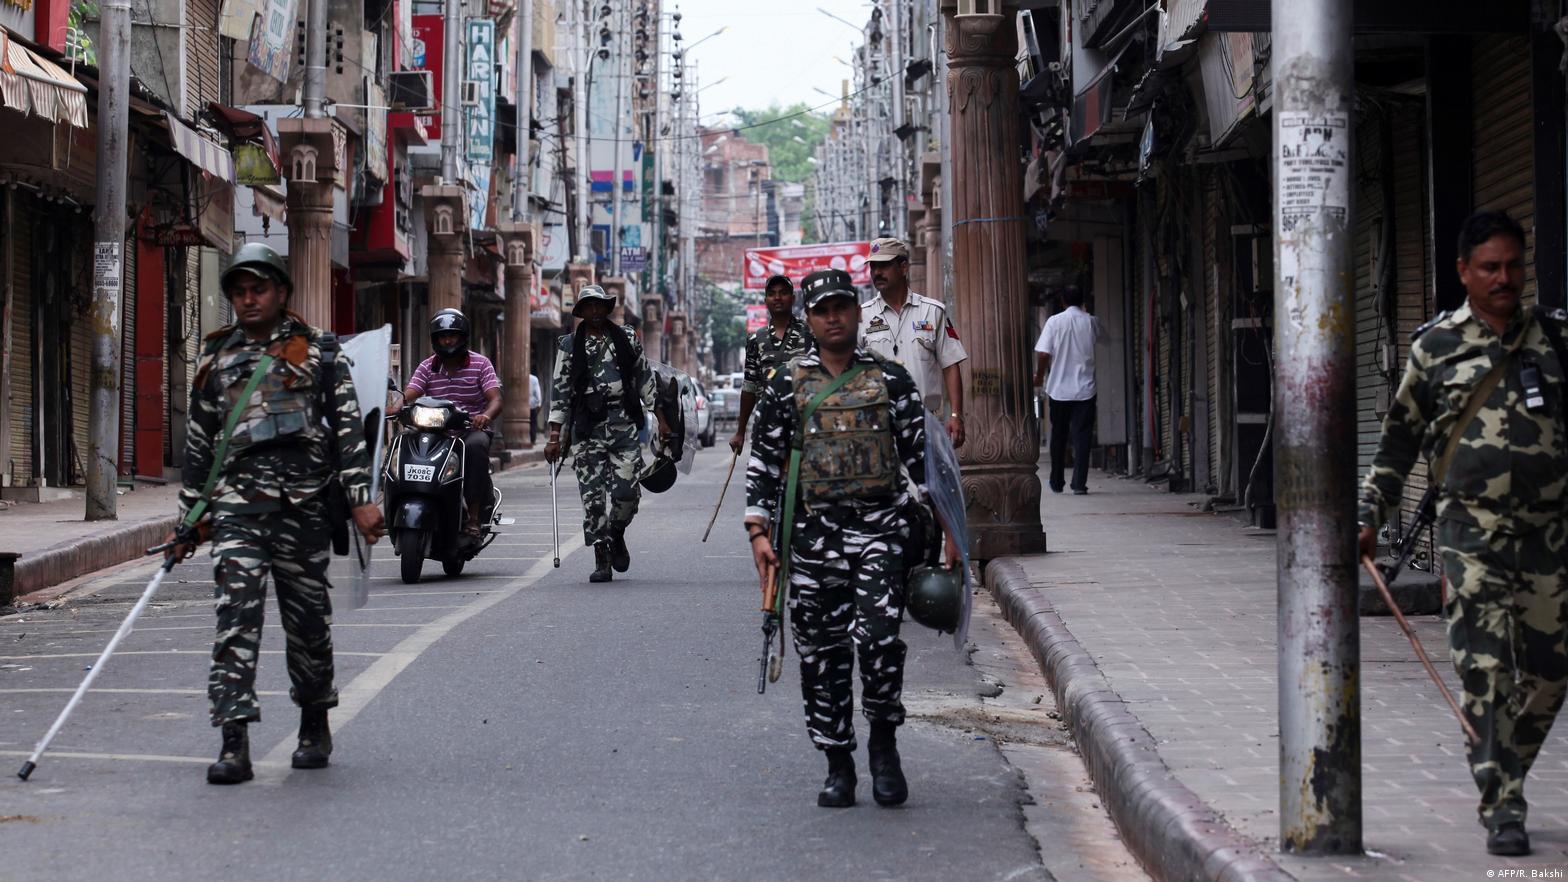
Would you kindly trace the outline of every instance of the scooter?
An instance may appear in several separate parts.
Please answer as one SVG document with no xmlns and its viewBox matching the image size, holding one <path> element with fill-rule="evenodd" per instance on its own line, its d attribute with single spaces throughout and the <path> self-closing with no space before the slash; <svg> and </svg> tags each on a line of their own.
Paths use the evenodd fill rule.
<svg viewBox="0 0 1568 882">
<path fill-rule="evenodd" d="M 482 536 L 476 539 L 462 531 L 468 514 L 464 491 L 464 462 L 463 439 L 471 425 L 470 418 L 452 402 L 424 396 L 389 418 L 400 427 L 387 454 L 384 475 L 386 516 L 404 584 L 418 583 L 425 559 L 440 561 L 445 575 L 454 577 L 499 535 L 495 528 L 514 521 L 500 516 L 502 496 L 499 487 L 493 487 L 491 504 L 481 518 Z"/>
</svg>

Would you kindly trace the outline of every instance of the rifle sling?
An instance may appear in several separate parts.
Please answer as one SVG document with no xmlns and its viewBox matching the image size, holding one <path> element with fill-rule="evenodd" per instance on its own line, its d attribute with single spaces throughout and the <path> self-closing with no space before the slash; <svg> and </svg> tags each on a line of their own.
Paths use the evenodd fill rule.
<svg viewBox="0 0 1568 882">
<path fill-rule="evenodd" d="M 1450 466 L 1463 435 L 1504 377 L 1508 368 L 1513 362 L 1528 333 L 1527 326 L 1503 356 L 1483 377 L 1474 389 L 1465 409 L 1461 413 L 1450 432 L 1441 454 L 1430 470 L 1429 479 L 1432 484 L 1440 486 L 1444 483 Z"/>
<path fill-rule="evenodd" d="M 779 557 L 779 583 L 782 589 L 775 594 L 775 602 L 781 613 L 783 606 L 783 598 L 789 584 L 793 516 L 798 493 L 798 476 L 802 454 L 803 427 L 822 403 L 865 369 L 866 362 L 857 362 L 844 371 L 811 399 L 802 410 L 798 418 L 796 431 L 792 439 L 783 506 L 778 514 L 780 543 L 775 552 Z"/>
<path fill-rule="evenodd" d="M 240 416 L 244 412 L 275 357 L 269 354 L 263 354 L 257 363 L 244 388 L 238 401 L 231 408 L 218 444 L 214 451 L 213 462 L 197 503 L 192 508 L 183 522 L 185 528 L 193 527 L 201 518 L 208 508 L 211 494 L 215 486 L 227 454 L 229 443 Z"/>
</svg>

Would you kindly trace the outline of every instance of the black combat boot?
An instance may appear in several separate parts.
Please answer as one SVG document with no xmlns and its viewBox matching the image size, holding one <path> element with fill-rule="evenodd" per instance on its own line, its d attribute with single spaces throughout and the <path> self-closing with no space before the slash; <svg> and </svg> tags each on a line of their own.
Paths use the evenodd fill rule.
<svg viewBox="0 0 1568 882">
<path fill-rule="evenodd" d="M 908 796 L 907 783 L 901 768 L 901 762 L 896 743 L 896 724 L 884 722 L 873 722 L 867 744 L 869 757 L 868 764 L 872 775 L 874 800 L 881 806 L 896 806 L 904 803 Z"/>
<path fill-rule="evenodd" d="M 611 529 L 611 563 L 615 572 L 624 573 L 628 571 L 631 560 L 628 548 L 624 538 L 624 526 Z"/>
<path fill-rule="evenodd" d="M 610 544 L 607 540 L 594 543 L 595 568 L 588 579 L 592 583 L 600 583 L 612 581 Z"/>
<path fill-rule="evenodd" d="M 249 753 L 247 723 L 243 722 L 225 723 L 222 727 L 222 747 L 219 759 L 208 767 L 207 779 L 210 784 L 236 784 L 250 780 L 254 777 Z"/>
<path fill-rule="evenodd" d="M 1531 851 L 1528 835 L 1521 821 L 1508 821 L 1489 829 L 1487 840 L 1487 850 L 1489 854 L 1501 856 L 1522 856 L 1529 855 Z"/>
<path fill-rule="evenodd" d="M 292 757 L 291 764 L 294 769 L 318 769 L 328 766 L 332 745 L 331 735 L 328 723 L 328 709 L 320 706 L 308 706 L 301 709 L 301 719 L 298 746 Z"/>
<path fill-rule="evenodd" d="M 849 807 L 855 805 L 856 773 L 852 750 L 845 748 L 834 748 L 826 751 L 829 765 L 829 772 L 817 801 L 820 807 Z"/>
</svg>

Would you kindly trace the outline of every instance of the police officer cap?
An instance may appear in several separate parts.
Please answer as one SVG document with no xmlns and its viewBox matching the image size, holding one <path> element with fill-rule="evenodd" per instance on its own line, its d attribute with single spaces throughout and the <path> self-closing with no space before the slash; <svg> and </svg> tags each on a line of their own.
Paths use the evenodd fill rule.
<svg viewBox="0 0 1568 882">
<path fill-rule="evenodd" d="M 804 299 L 804 305 L 807 310 L 814 308 L 817 304 L 831 297 L 841 296 L 854 298 L 858 301 L 858 293 L 848 272 L 836 269 L 830 269 L 812 273 L 803 280 L 800 289 Z"/>
<path fill-rule="evenodd" d="M 599 285 L 591 284 L 585 286 L 578 292 L 573 309 L 573 317 L 580 317 L 580 310 L 586 303 L 594 301 L 605 301 L 613 308 L 616 303 L 616 298 Z"/>
</svg>

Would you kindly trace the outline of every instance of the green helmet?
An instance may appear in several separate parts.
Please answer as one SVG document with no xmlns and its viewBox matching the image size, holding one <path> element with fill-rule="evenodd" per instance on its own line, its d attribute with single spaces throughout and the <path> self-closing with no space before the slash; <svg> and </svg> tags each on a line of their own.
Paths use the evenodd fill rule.
<svg viewBox="0 0 1568 882">
<path fill-rule="evenodd" d="M 292 292 L 292 282 L 285 259 L 269 246 L 259 242 L 247 243 L 236 251 L 229 267 L 222 274 L 220 281 L 220 288 L 227 294 L 232 282 L 242 273 L 269 279 L 286 287 Z"/>
<path fill-rule="evenodd" d="M 910 615 L 917 623 L 940 632 L 955 633 L 963 614 L 965 584 L 962 571 L 956 567 L 950 570 L 932 566 L 920 566 L 911 571 L 906 584 L 906 607 Z"/>
</svg>

